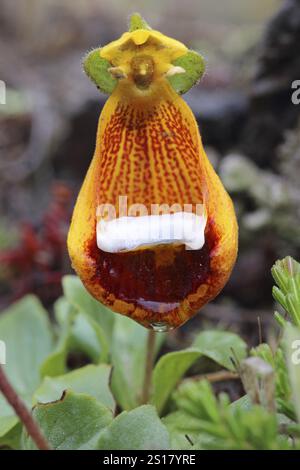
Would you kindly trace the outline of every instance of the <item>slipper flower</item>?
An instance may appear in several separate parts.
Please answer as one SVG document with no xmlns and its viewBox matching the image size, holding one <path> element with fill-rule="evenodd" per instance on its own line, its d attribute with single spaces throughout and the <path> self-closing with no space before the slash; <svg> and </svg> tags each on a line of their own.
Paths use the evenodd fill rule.
<svg viewBox="0 0 300 470">
<path fill-rule="evenodd" d="M 196 121 L 190 109 L 180 96 L 191 88 L 204 74 L 204 62 L 202 57 L 179 42 L 151 29 L 139 15 L 132 15 L 129 32 L 124 33 L 121 38 L 89 53 L 84 60 L 84 69 L 89 77 L 101 91 L 110 95 L 100 115 L 95 153 L 76 203 L 68 238 L 68 247 L 73 266 L 87 289 L 98 300 L 116 312 L 127 316 L 147 327 L 160 331 L 180 326 L 221 291 L 228 279 L 236 259 L 238 230 L 233 204 L 207 157 L 203 148 Z"/>
</svg>

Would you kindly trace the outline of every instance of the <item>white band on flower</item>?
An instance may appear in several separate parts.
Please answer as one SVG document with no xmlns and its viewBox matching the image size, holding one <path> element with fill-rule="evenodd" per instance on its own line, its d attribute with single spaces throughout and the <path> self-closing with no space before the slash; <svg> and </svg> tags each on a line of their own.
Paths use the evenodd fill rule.
<svg viewBox="0 0 300 470">
<path fill-rule="evenodd" d="M 205 242 L 205 237 L 204 233 L 207 219 L 205 215 L 198 215 L 188 212 L 177 212 L 173 214 L 154 215 L 130 217 L 126 216 L 110 220 L 100 219 L 97 224 L 97 244 L 98 248 L 106 252 L 115 253 L 125 251 L 133 251 L 157 245 L 166 244 L 184 244 L 188 250 L 198 250 L 202 248 Z"/>
</svg>

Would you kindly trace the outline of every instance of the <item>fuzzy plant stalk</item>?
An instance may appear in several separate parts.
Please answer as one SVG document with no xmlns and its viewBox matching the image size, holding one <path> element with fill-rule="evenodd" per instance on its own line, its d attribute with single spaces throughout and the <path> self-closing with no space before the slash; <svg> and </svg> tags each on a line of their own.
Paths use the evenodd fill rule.
<svg viewBox="0 0 300 470">
<path fill-rule="evenodd" d="M 20 420 L 23 424 L 28 434 L 32 439 L 35 444 L 39 450 L 52 450 L 49 444 L 45 438 L 39 426 L 32 416 L 26 405 L 17 393 L 9 381 L 6 375 L 2 366 L 0 366 L 0 391 L 4 396 L 7 401 L 11 406 Z"/>
</svg>

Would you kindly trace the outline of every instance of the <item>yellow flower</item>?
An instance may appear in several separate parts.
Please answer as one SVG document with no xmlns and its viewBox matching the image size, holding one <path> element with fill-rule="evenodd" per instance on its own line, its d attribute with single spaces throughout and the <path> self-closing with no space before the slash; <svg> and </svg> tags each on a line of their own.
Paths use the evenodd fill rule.
<svg viewBox="0 0 300 470">
<path fill-rule="evenodd" d="M 147 327 L 164 328 L 180 326 L 220 292 L 230 275 L 237 253 L 237 224 L 232 202 L 205 154 L 195 119 L 190 109 L 179 95 L 193 85 L 204 72 L 203 59 L 179 42 L 149 28 L 138 16 L 132 19 L 131 31 L 122 35 L 120 39 L 90 53 L 85 60 L 85 70 L 101 90 L 111 93 L 100 116 L 94 157 L 77 200 L 68 237 L 68 247 L 73 266 L 91 294 L 114 311 L 128 316 Z M 158 230 L 156 237 L 152 237 L 149 230 L 150 224 Z M 115 219 L 111 220 L 108 214 L 110 207 L 115 208 Z M 124 199 L 131 212 L 124 217 Z M 175 229 L 184 229 L 180 236 L 174 236 Z M 167 237 L 161 232 L 166 229 L 172 230 Z M 165 216 L 166 208 L 171 210 L 171 215 Z M 153 207 L 159 211 L 153 215 Z M 186 207 L 190 207 L 188 217 Z"/>
</svg>

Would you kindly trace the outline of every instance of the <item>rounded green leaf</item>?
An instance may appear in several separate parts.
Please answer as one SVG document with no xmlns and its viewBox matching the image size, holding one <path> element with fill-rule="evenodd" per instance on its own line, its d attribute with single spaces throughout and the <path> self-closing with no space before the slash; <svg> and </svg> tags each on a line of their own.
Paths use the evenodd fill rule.
<svg viewBox="0 0 300 470">
<path fill-rule="evenodd" d="M 41 363 L 50 352 L 53 346 L 53 334 L 47 313 L 37 298 L 32 295 L 28 295 L 21 300 L 13 304 L 5 311 L 1 314 L 0 321 L 0 340 L 4 342 L 6 346 L 6 364 L 3 368 L 9 379 L 15 388 L 17 392 L 27 404 L 30 404 L 31 398 L 33 392 L 39 384 L 41 379 L 40 372 Z M 14 428 L 18 421 L 13 409 L 8 404 L 2 394 L 0 394 L 0 438 Z"/>
<path fill-rule="evenodd" d="M 19 394 L 23 396 L 30 395 L 40 383 L 40 366 L 44 360 L 51 351 L 53 346 L 53 334 L 47 313 L 44 309 L 39 300 L 33 295 L 28 295 L 21 300 L 13 304 L 1 315 L 0 322 L 0 338 L 6 345 L 6 360 L 7 364 L 4 366 L 5 372 Z"/>
<path fill-rule="evenodd" d="M 108 69 L 112 66 L 109 61 L 101 57 L 100 54 L 101 49 L 99 48 L 94 50 L 93 50 L 84 58 L 83 65 L 84 70 L 88 77 L 95 83 L 97 87 L 102 93 L 107 94 L 111 94 L 116 86 L 118 81 L 114 78 L 112 76 Z"/>
<path fill-rule="evenodd" d="M 173 66 L 180 67 L 186 71 L 183 73 L 175 73 L 174 75 L 168 76 L 168 80 L 175 91 L 179 94 L 184 94 L 191 88 L 200 80 L 204 73 L 205 69 L 205 65 L 203 57 L 195 51 L 189 51 L 188 53 L 180 57 L 173 61 Z"/>
<path fill-rule="evenodd" d="M 115 402 L 109 387 L 111 372 L 111 366 L 102 364 L 100 365 L 88 365 L 75 370 L 63 375 L 54 378 L 50 377 L 46 377 L 39 388 L 36 391 L 34 395 L 34 403 L 46 403 L 58 400 L 61 397 L 64 390 L 70 390 L 77 393 L 85 393 L 96 398 L 98 402 L 106 406 L 114 412 L 115 410 Z"/>
<path fill-rule="evenodd" d="M 148 331 L 139 324 L 124 316 L 116 315 L 111 347 L 111 352 L 113 369 L 112 376 L 112 388 L 115 398 L 122 409 L 128 410 L 137 407 L 140 402 L 145 371 L 145 366 L 147 347 L 147 337 Z M 156 349 L 155 353 L 157 353 L 165 337 L 164 333 L 156 333 Z"/>
<path fill-rule="evenodd" d="M 196 349 L 185 349 L 187 350 L 173 352 L 166 354 L 160 358 L 153 371 L 153 389 L 151 403 L 155 405 L 159 413 L 161 413 L 171 393 L 179 381 L 185 373 L 191 366 L 202 354 Z"/>
<path fill-rule="evenodd" d="M 149 450 L 168 449 L 170 445 L 169 440 L 169 436 L 166 428 L 162 423 L 157 415 L 155 408 L 149 405 L 145 405 L 128 412 L 123 412 L 113 420 L 111 424 L 104 429 L 100 435 L 97 448 L 107 450 L 141 450 L 145 449 Z"/>
<path fill-rule="evenodd" d="M 98 402 L 95 398 L 85 394 L 78 394 L 68 391 L 62 395 L 60 400 L 46 404 L 37 404 L 33 411 L 33 416 L 38 423 L 52 448 L 56 450 L 92 450 L 96 448 L 97 441 L 101 432 L 112 420 L 112 414 L 110 410 Z M 23 449 L 33 449 L 34 445 L 28 436 L 24 431 L 23 442 Z"/>
<path fill-rule="evenodd" d="M 237 359 L 239 361 L 245 359 L 247 352 L 247 344 L 236 334 L 231 332 L 218 330 L 208 330 L 202 332 L 196 337 L 192 346 L 204 355 L 225 368 L 234 371 L 234 367 L 231 358 Z"/>
<path fill-rule="evenodd" d="M 83 285 L 81 281 L 77 276 L 71 275 L 66 275 L 63 279 L 63 289 L 65 296 L 69 302 L 75 309 L 77 312 L 81 312 L 93 318 L 102 328 L 108 340 L 111 338 L 115 317 L 116 315 L 102 304 L 90 295 Z"/>
</svg>

